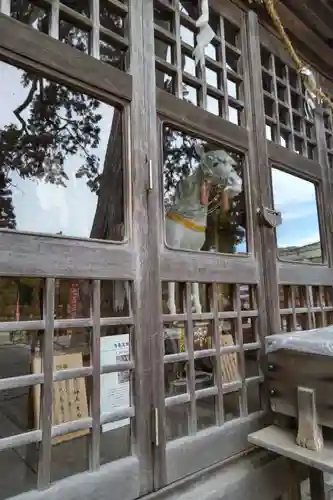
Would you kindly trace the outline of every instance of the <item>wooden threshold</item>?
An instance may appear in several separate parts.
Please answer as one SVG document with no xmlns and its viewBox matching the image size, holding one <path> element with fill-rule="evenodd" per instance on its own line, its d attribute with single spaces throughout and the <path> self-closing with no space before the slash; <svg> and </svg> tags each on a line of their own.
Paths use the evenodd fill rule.
<svg viewBox="0 0 333 500">
<path fill-rule="evenodd" d="M 280 428 L 274 425 L 270 426 L 250 434 L 248 437 L 249 442 L 257 446 L 268 450 L 311 467 L 318 469 L 324 472 L 333 473 L 333 443 L 327 442 L 324 443 L 324 449 L 319 452 L 312 451 L 301 447 L 296 444 L 296 432 Z"/>
</svg>

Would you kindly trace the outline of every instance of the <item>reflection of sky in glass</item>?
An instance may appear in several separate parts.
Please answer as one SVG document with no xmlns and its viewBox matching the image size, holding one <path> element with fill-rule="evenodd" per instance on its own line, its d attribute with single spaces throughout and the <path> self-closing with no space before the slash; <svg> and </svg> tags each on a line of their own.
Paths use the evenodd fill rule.
<svg viewBox="0 0 333 500">
<path fill-rule="evenodd" d="M 278 226 L 276 231 L 277 237 L 277 246 L 280 248 L 294 246 L 302 246 L 319 241 L 320 237 L 319 228 L 315 187 L 313 183 L 302 179 L 272 167 L 272 176 L 274 203 L 274 208 L 282 212 L 282 224 Z"/>
<path fill-rule="evenodd" d="M 180 28 L 180 32 L 181 40 L 191 46 L 194 47 L 195 40 L 194 39 L 194 32 L 190 30 L 186 27 L 183 25 L 181 25 Z"/>
<path fill-rule="evenodd" d="M 209 45 L 205 47 L 205 52 L 206 56 L 210 57 L 211 59 L 215 60 L 217 59 L 216 48 L 215 46 L 210 43 L 211 44 L 207 44 Z"/>
<path fill-rule="evenodd" d="M 66 235 L 84 237 L 89 237 L 97 204 L 97 196 L 88 187 L 85 180 L 76 178 L 75 173 L 82 164 L 82 155 L 78 153 L 68 157 L 65 162 L 64 169 L 70 178 L 66 182 L 66 188 L 49 183 L 38 182 L 37 178 L 23 179 L 15 171 L 11 172 L 13 199 L 18 230 L 49 233 L 57 233 L 61 232 Z M 23 103 L 30 89 L 24 88 L 21 83 L 22 71 L 4 63 L 0 63 L 1 106 L 0 129 L 12 123 L 21 126 L 12 111 Z M 101 103 L 98 112 L 103 116 L 99 124 L 101 129 L 99 146 L 94 152 L 101 160 L 100 168 L 102 169 L 109 137 L 113 114 L 113 107 Z M 29 108 L 20 114 L 25 119 L 29 118 Z"/>
<path fill-rule="evenodd" d="M 209 95 L 207 95 L 207 110 L 211 113 L 215 114 L 215 115 L 219 116 L 220 111 L 219 106 L 219 100 Z"/>
<path fill-rule="evenodd" d="M 191 58 L 185 55 L 184 58 L 184 66 L 183 70 L 188 73 L 194 76 L 196 76 L 196 70 L 195 63 L 194 59 Z"/>
<path fill-rule="evenodd" d="M 207 67 L 206 68 L 206 78 L 207 84 L 213 87 L 218 88 L 218 73 Z"/>
<path fill-rule="evenodd" d="M 228 107 L 229 113 L 229 121 L 237 125 L 239 125 L 239 113 L 237 109 L 231 106 Z"/>
<path fill-rule="evenodd" d="M 237 245 L 236 246 L 236 253 L 246 253 L 247 251 L 247 246 L 246 241 L 244 241 L 242 242 Z"/>
</svg>

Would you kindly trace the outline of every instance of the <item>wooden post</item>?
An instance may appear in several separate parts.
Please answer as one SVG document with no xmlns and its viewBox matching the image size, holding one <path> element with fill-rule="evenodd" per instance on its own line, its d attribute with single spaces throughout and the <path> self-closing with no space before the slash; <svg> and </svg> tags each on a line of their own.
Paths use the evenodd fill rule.
<svg viewBox="0 0 333 500">
<path fill-rule="evenodd" d="M 322 471 L 318 470 L 319 469 L 310 468 L 310 484 L 311 500 L 325 500 L 325 499 L 324 476 Z"/>
<path fill-rule="evenodd" d="M 300 481 L 297 469 L 297 462 L 290 460 L 288 460 L 288 471 L 289 475 L 288 480 L 288 489 L 285 500 L 301 500 L 301 494 Z"/>
</svg>

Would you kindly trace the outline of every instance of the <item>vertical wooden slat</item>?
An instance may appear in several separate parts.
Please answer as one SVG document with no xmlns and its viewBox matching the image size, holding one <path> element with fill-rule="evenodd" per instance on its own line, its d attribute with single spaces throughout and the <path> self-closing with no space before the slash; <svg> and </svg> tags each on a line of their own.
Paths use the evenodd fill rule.
<svg viewBox="0 0 333 500">
<path fill-rule="evenodd" d="M 51 440 L 52 428 L 53 380 L 53 367 L 54 363 L 53 358 L 54 317 L 55 311 L 55 278 L 46 278 L 45 283 L 43 301 L 43 315 L 45 323 L 45 329 L 42 341 L 42 366 L 44 377 L 44 382 L 41 389 L 41 403 L 40 424 L 42 432 L 42 438 L 38 466 L 38 476 L 37 481 L 39 489 L 44 489 L 49 485 L 51 476 L 51 450 L 52 444 Z"/>
<path fill-rule="evenodd" d="M 192 310 L 191 287 L 191 283 L 186 283 L 185 293 L 186 299 L 186 310 L 185 347 L 188 353 L 188 369 L 187 373 L 188 385 L 188 389 L 190 397 L 190 411 L 189 430 L 190 434 L 195 434 L 197 429 L 196 401 L 195 400 L 195 374 L 194 351 L 194 334 L 193 329 Z"/>
<path fill-rule="evenodd" d="M 224 409 L 223 394 L 223 390 L 222 386 L 223 382 L 222 378 L 221 355 L 220 351 L 221 347 L 220 336 L 219 322 L 218 315 L 218 287 L 217 283 L 213 283 L 211 288 L 213 312 L 214 316 L 213 323 L 213 331 L 214 341 L 216 353 L 216 364 L 215 362 L 216 370 L 216 378 L 215 383 L 218 389 L 217 404 L 217 424 L 222 425 L 225 420 Z"/>
<path fill-rule="evenodd" d="M 297 462 L 288 459 L 288 479 L 287 477 L 288 484 L 288 488 L 286 496 L 286 500 L 301 500 L 302 498 L 300 484 L 300 477 Z"/>
<path fill-rule="evenodd" d="M 275 110 L 276 128 L 276 136 L 275 141 L 279 144 L 281 144 L 281 137 L 280 126 L 279 111 L 278 96 L 277 89 L 276 70 L 275 57 L 273 54 L 271 58 L 272 63 L 273 83 L 274 105 Z"/>
<path fill-rule="evenodd" d="M 133 87 L 133 95 L 131 119 L 132 127 L 132 164 L 136 166 L 133 178 L 133 237 L 136 260 L 136 277 L 134 282 L 133 307 L 135 323 L 134 345 L 135 359 L 135 405 L 136 451 L 140 459 L 141 483 L 141 495 L 150 490 L 166 485 L 165 445 L 166 439 L 164 397 L 164 367 L 163 363 L 164 343 L 163 333 L 160 270 L 161 214 L 163 214 L 163 205 L 158 187 L 160 182 L 159 140 L 157 135 L 155 61 L 153 11 L 154 0 L 138 0 L 130 2 L 131 26 L 131 73 L 136 83 Z"/>
<path fill-rule="evenodd" d="M 258 273 L 259 281 L 257 285 L 250 288 L 252 294 L 252 308 L 258 310 L 258 317 L 254 319 L 256 332 L 256 340 L 261 340 L 260 364 L 263 372 L 267 373 L 267 357 L 265 353 L 265 345 L 264 338 L 271 333 L 271 325 L 268 318 L 266 303 L 271 292 L 268 288 L 271 282 L 265 283 L 265 274 L 267 270 L 267 263 L 264 252 L 266 248 L 258 218 L 251 214 L 257 214 L 258 208 L 263 201 L 261 197 L 261 190 L 263 186 L 262 178 L 263 174 L 262 169 L 265 168 L 264 159 L 267 154 L 266 147 L 265 115 L 262 98 L 263 96 L 262 89 L 251 91 L 253 84 L 262 84 L 260 44 L 252 38 L 251 49 L 249 45 L 249 30 L 251 29 L 253 38 L 253 22 L 249 24 L 247 14 L 242 13 L 242 34 L 241 41 L 242 45 L 244 84 L 245 120 L 249 135 L 249 150 L 248 175 L 250 180 L 249 184 L 251 196 L 247 203 L 249 213 L 252 217 L 253 242 L 250 241 L 250 252 L 252 242 L 253 252 L 258 263 Z M 267 381 L 263 385 L 262 397 L 265 407 L 269 407 L 269 389 Z M 263 120 L 260 131 L 256 119 L 258 102 L 262 101 L 259 111 Z M 259 52 L 254 60 L 252 59 L 255 41 Z M 276 284 L 276 305 L 279 304 L 278 286 Z M 280 324 L 280 316 L 278 306 L 276 313 L 278 324 Z M 261 155 L 257 154 L 257 144 L 259 140 Z M 253 70 L 258 71 L 254 82 L 252 75 Z"/>
<path fill-rule="evenodd" d="M 284 300 L 284 307 L 288 309 L 292 309 L 291 291 L 292 287 L 288 285 L 281 285 L 283 286 Z M 289 331 L 293 330 L 293 318 L 292 314 L 288 314 L 286 317 L 287 327 L 287 331 Z"/>
<path fill-rule="evenodd" d="M 144 79 L 143 38 L 143 4 L 141 0 L 129 2 L 130 18 L 133 22 L 130 23 L 130 66 L 129 70 L 135 81 L 131 104 L 130 137 L 128 143 L 131 147 L 130 154 L 130 160 L 135 169 L 135 174 L 132 179 L 133 207 L 133 242 L 136 259 L 136 275 L 133 286 L 133 308 L 135 328 L 134 340 L 135 364 L 135 378 L 134 389 L 136 410 L 134 428 L 135 452 L 139 460 L 140 472 L 141 494 L 148 493 L 152 488 L 151 461 L 152 457 L 151 418 L 151 394 L 149 388 L 151 377 L 146 367 L 150 365 L 149 335 L 154 329 L 150 318 L 154 315 L 148 313 L 147 305 L 150 301 L 150 294 L 148 277 L 149 273 L 149 256 L 147 235 L 148 231 L 147 202 L 146 188 L 148 183 L 147 160 L 148 156 L 146 144 L 144 116 L 147 112 L 146 105 Z"/>
<path fill-rule="evenodd" d="M 312 311 L 312 302 L 313 304 L 312 295 L 312 287 L 310 286 L 306 286 L 306 303 L 308 311 L 307 314 L 308 329 L 310 329 L 314 327 L 315 323 Z"/>
<path fill-rule="evenodd" d="M 291 145 L 292 151 L 295 151 L 295 139 L 294 135 L 293 114 L 292 110 L 291 93 L 290 89 L 289 72 L 289 68 L 290 67 L 286 66 L 286 75 L 287 95 L 287 99 L 289 111 L 289 119 L 291 131 Z"/>
<path fill-rule="evenodd" d="M 199 103 L 200 107 L 206 110 L 207 108 L 207 89 L 206 70 L 206 66 L 205 64 L 199 68 L 201 73 L 200 75 L 202 82 L 202 84 L 200 94 L 200 99 Z"/>
<path fill-rule="evenodd" d="M 226 56 L 225 32 L 224 27 L 224 20 L 221 15 L 220 20 L 221 47 L 219 44 L 219 54 L 220 58 L 223 68 L 223 93 L 224 91 L 223 112 L 224 110 L 222 117 L 229 121 L 229 115 L 228 92 L 228 84 Z"/>
<path fill-rule="evenodd" d="M 153 189 L 146 191 L 148 226 L 148 251 L 146 255 L 142 249 L 145 265 L 142 269 L 144 280 L 144 286 L 141 304 L 145 301 L 143 314 L 145 314 L 143 326 L 146 332 L 147 340 L 146 350 L 150 351 L 150 360 L 146 354 L 144 370 L 147 374 L 147 362 L 151 368 L 151 374 L 148 373 L 147 382 L 152 390 L 151 399 L 153 414 L 152 420 L 154 427 L 152 440 L 154 444 L 153 449 L 154 466 L 150 466 L 155 488 L 161 487 L 166 484 L 166 434 L 164 396 L 164 368 L 163 360 L 164 350 L 164 331 L 162 319 L 162 288 L 160 274 L 160 259 L 161 243 L 163 239 L 163 226 L 162 221 L 164 213 L 164 205 L 160 195 L 161 191 L 160 138 L 157 129 L 156 96 L 154 35 L 153 24 L 153 0 L 143 0 L 143 21 L 145 62 L 144 66 L 145 84 L 145 136 L 147 143 L 147 152 L 151 167 L 151 173 L 153 185 Z M 181 60 L 177 60 L 177 66 L 181 64 Z M 181 42 L 178 38 L 177 45 Z M 151 442 L 146 446 L 151 446 Z"/>
<path fill-rule="evenodd" d="M 292 318 L 292 326 L 293 330 L 296 330 L 297 326 L 297 320 L 296 309 L 295 290 L 295 286 L 292 286 L 290 287 L 291 291 L 291 300 Z"/>
<path fill-rule="evenodd" d="M 306 137 L 306 127 L 305 118 L 302 118 L 301 121 L 301 125 L 302 133 L 304 137 L 303 148 L 302 148 L 304 156 L 308 157 L 308 146 Z M 298 87 L 301 93 L 302 94 L 303 94 L 302 89 L 302 78 L 300 74 L 298 74 Z M 303 106 L 303 100 L 302 102 L 302 108 Z"/>
<path fill-rule="evenodd" d="M 180 5 L 179 0 L 175 0 L 175 26 L 176 48 L 176 66 L 177 70 L 176 77 L 176 89 L 175 89 L 177 97 L 182 98 L 183 96 L 182 69 L 182 53 L 181 49 L 180 20 Z"/>
<path fill-rule="evenodd" d="M 327 261 L 329 266 L 333 267 L 333 217 L 330 188 L 330 182 L 326 182 L 331 178 L 331 171 L 328 160 L 326 144 L 325 129 L 323 119 L 323 113 L 321 108 L 317 108 L 315 111 L 315 125 L 318 153 L 318 160 L 321 166 L 322 182 L 317 190 L 318 200 L 318 214 L 320 230 L 320 234 L 324 253 L 324 257 Z M 332 116 L 331 111 L 330 113 L 330 119 Z"/>
<path fill-rule="evenodd" d="M 252 91 L 253 127 L 253 141 L 255 148 L 254 156 L 258 174 L 257 177 L 258 205 L 271 206 L 272 202 L 272 196 L 270 182 L 266 135 L 265 132 L 265 116 L 263 99 L 262 78 L 261 69 L 259 28 L 258 19 L 256 13 L 251 10 L 247 16 L 248 47 L 250 83 Z M 277 263 L 277 254 L 275 238 L 272 229 L 262 225 L 260 229 L 261 235 L 262 258 L 263 266 L 262 281 L 264 285 L 265 292 L 262 296 L 263 301 L 263 311 L 267 319 L 267 326 L 266 330 L 269 334 L 279 331 L 280 327 L 279 301 Z"/>
<path fill-rule="evenodd" d="M 310 487 L 311 500 L 324 500 L 328 497 L 326 497 L 324 477 L 324 472 L 320 470 L 310 467 L 309 471 Z"/>
<path fill-rule="evenodd" d="M 93 325 L 92 332 L 91 353 L 92 365 L 92 393 L 90 397 L 90 404 L 92 420 L 91 437 L 89 457 L 91 470 L 98 470 L 100 465 L 100 434 L 101 430 L 100 425 L 100 383 L 101 371 L 100 348 L 100 281 L 95 279 L 92 283 L 92 321 Z"/>
<path fill-rule="evenodd" d="M 319 300 L 321 311 L 321 325 L 322 327 L 326 327 L 327 325 L 327 316 L 325 310 L 324 312 L 325 300 L 325 293 L 324 288 L 323 286 L 319 286 L 319 292 L 318 290 L 319 296 Z"/>
<path fill-rule="evenodd" d="M 49 23 L 49 35 L 55 39 L 59 39 L 59 0 L 53 0 L 51 7 L 51 11 Z"/>
<path fill-rule="evenodd" d="M 90 34 L 90 55 L 99 60 L 100 54 L 100 5 L 99 0 L 90 0 L 90 5 L 91 19 L 93 24 L 91 33 Z"/>
<path fill-rule="evenodd" d="M 248 416 L 247 391 L 246 381 L 245 364 L 245 358 L 243 342 L 243 330 L 241 312 L 240 286 L 241 285 L 237 284 L 234 287 L 234 309 L 237 313 L 237 320 L 236 333 L 237 343 L 239 346 L 239 370 L 241 378 L 242 383 L 241 398 L 241 416 Z"/>
</svg>

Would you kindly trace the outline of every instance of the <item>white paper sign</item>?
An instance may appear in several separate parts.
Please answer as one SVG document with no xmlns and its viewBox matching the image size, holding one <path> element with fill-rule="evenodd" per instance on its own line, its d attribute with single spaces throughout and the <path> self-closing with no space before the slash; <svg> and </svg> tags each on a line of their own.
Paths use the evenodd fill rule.
<svg viewBox="0 0 333 500">
<path fill-rule="evenodd" d="M 129 370 L 123 372 L 119 372 L 101 375 L 101 392 L 100 396 L 101 410 L 101 414 L 112 412 L 115 408 L 130 406 L 130 399 Z M 105 337 L 101 337 L 101 366 L 106 365 L 124 362 L 129 360 L 129 334 L 124 334 Z M 126 419 L 106 424 L 102 428 L 103 432 L 113 429 L 125 426 L 130 424 L 130 419 Z"/>
</svg>

